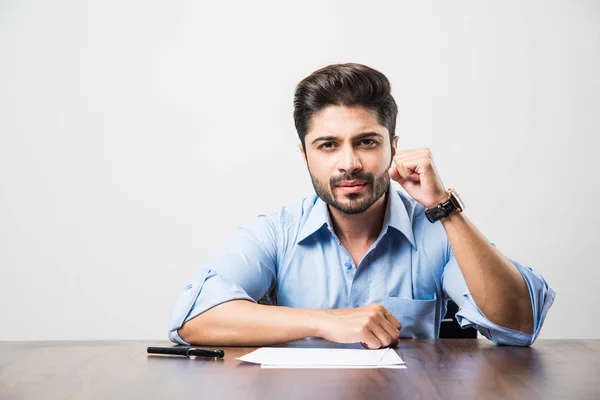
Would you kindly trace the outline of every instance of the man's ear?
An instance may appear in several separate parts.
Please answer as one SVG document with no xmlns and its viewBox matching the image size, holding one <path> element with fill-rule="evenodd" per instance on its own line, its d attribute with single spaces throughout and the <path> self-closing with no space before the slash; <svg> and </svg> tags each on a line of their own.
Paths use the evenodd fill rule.
<svg viewBox="0 0 600 400">
<path fill-rule="evenodd" d="M 307 163 L 307 159 L 305 151 L 303 146 L 301 142 L 299 145 L 298 143 L 298 147 L 303 158 L 305 162 L 306 163 Z"/>
<path fill-rule="evenodd" d="M 394 136 L 392 139 L 392 157 L 394 157 L 396 153 L 397 149 L 398 140 L 398 136 Z"/>
</svg>

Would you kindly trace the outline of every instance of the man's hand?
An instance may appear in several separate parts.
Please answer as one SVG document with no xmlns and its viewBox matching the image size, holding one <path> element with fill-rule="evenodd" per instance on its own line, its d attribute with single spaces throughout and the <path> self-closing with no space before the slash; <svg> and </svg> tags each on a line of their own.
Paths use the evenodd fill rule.
<svg viewBox="0 0 600 400">
<path fill-rule="evenodd" d="M 436 206 L 440 202 L 447 200 L 448 196 L 435 166 L 430 149 L 418 149 L 416 150 L 397 150 L 393 158 L 394 164 L 388 171 L 391 179 L 399 183 L 411 197 L 429 209 Z"/>
<path fill-rule="evenodd" d="M 376 349 L 389 346 L 397 346 L 399 342 L 399 336 L 401 324 L 386 308 L 379 304 L 372 304 L 362 307 L 349 309 L 325 310 L 325 317 L 320 324 L 320 336 L 330 341 L 340 343 L 356 343 L 360 342 L 365 347 L 372 349 Z"/>
</svg>

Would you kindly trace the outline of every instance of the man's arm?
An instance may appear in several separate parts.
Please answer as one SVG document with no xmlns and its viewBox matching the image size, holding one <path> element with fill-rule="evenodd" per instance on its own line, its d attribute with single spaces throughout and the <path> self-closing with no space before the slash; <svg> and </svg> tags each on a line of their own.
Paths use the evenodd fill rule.
<svg viewBox="0 0 600 400">
<path fill-rule="evenodd" d="M 477 229 L 464 214 L 455 213 L 442 220 L 454 256 L 446 267 L 444 274 L 453 275 L 453 279 L 443 279 L 456 284 L 463 278 L 471 294 L 468 294 L 488 323 L 495 325 L 492 329 L 496 332 L 506 328 L 513 331 L 514 336 L 529 336 L 519 340 L 511 339 L 507 342 L 503 338 L 496 341 L 509 344 L 514 342 L 530 344 L 535 338 L 548 309 L 554 298 L 555 292 L 539 275 L 527 268 L 519 268 L 499 252 Z M 399 150 L 394 148 L 394 164 L 389 171 L 390 177 L 401 185 L 411 197 L 428 209 L 447 199 L 447 194 L 439 175 L 429 149 Z M 464 295 L 456 293 L 457 285 L 446 285 L 446 292 L 450 291 L 458 299 L 457 303 L 462 304 L 458 297 Z M 457 278 L 454 273 L 459 268 L 463 275 Z"/>
<path fill-rule="evenodd" d="M 170 340 L 182 344 L 197 344 L 227 346 L 258 346 L 286 342 L 310 336 L 319 336 L 334 342 L 349 343 L 363 342 L 367 348 L 378 348 L 397 343 L 399 336 L 400 322 L 381 305 L 375 304 L 359 308 L 336 310 L 298 309 L 255 304 L 275 283 L 277 266 L 277 239 L 276 224 L 262 216 L 237 233 L 228 245 L 210 262 L 208 267 L 202 269 L 193 283 L 187 286 L 179 298 L 171 316 Z"/>
<path fill-rule="evenodd" d="M 234 300 L 215 306 L 185 323 L 178 331 L 179 335 L 183 340 L 192 344 L 219 346 L 262 346 L 288 342 L 311 336 L 319 336 L 318 329 L 318 310 L 298 309 L 283 307 L 262 305 L 243 300 Z"/>
<path fill-rule="evenodd" d="M 322 337 L 331 341 L 343 343 L 363 343 L 369 348 L 373 349 L 397 344 L 399 339 L 400 322 L 380 304 L 374 304 L 354 309 L 329 310 L 323 309 L 306 309 L 264 305 L 242 300 L 235 300 L 217 305 L 185 323 L 178 331 L 179 336 L 185 341 L 192 344 L 218 346 L 262 346 L 288 342 L 313 336 Z"/>
<path fill-rule="evenodd" d="M 441 220 L 445 229 L 453 252 L 473 299 L 482 313 L 492 322 L 501 326 L 529 334 L 533 334 L 534 326 L 534 320 L 529 290 L 526 283 L 521 274 L 514 265 L 495 248 L 467 218 L 463 213 L 454 213 Z"/>
</svg>

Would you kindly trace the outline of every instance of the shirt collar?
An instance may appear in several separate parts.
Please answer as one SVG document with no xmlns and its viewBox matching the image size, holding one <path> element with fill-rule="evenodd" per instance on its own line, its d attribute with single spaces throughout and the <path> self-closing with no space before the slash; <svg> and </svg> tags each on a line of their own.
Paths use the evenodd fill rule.
<svg viewBox="0 0 600 400">
<path fill-rule="evenodd" d="M 396 229 L 404 235 L 415 249 L 417 248 L 412 226 L 412 219 L 407 208 L 407 205 L 404 201 L 402 193 L 390 187 L 388 203 L 385 216 L 384 218 L 383 231 L 387 232 L 390 227 Z M 414 208 L 411 207 L 411 215 Z M 411 201 L 407 199 L 409 203 Z"/>
<path fill-rule="evenodd" d="M 413 232 L 411 219 L 408 212 L 407 207 L 401 197 L 401 193 L 390 187 L 389 195 L 382 230 L 386 234 L 390 227 L 395 229 L 402 233 L 408 240 L 412 246 L 416 248 L 416 244 Z M 316 200 L 305 223 L 300 232 L 298 238 L 298 243 L 320 230 L 325 224 L 332 233 L 333 229 L 327 205 L 324 201 L 315 195 Z"/>
<path fill-rule="evenodd" d="M 302 228 L 298 237 L 298 243 L 302 242 L 305 239 L 315 233 L 319 230 L 325 225 L 327 225 L 328 229 L 332 230 L 332 225 L 329 214 L 327 204 L 319 197 L 315 195 L 316 200 L 312 208 L 309 212 L 309 215 L 303 227 Z"/>
</svg>

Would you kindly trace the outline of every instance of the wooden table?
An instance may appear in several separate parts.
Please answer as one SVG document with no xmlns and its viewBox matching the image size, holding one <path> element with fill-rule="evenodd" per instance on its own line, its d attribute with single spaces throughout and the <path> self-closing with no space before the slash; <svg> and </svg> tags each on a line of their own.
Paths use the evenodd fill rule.
<svg viewBox="0 0 600 400">
<path fill-rule="evenodd" d="M 519 399 L 600 399 L 600 340 L 539 340 L 530 348 L 496 346 L 489 341 L 474 339 L 440 339 L 436 340 L 402 340 L 398 350 L 409 368 L 402 370 L 380 369 L 289 369 L 269 370 L 235 360 L 254 348 L 225 348 L 226 356 L 224 360 L 146 356 L 147 345 L 171 345 L 165 342 L 119 341 L 87 342 L 0 342 L 0 398 L 15 399 L 133 399 L 155 398 L 176 399 L 190 398 L 207 399 L 385 399 L 389 398 L 430 399 L 492 399 L 496 398 Z M 317 338 L 287 344 L 298 347 L 341 347 Z"/>
</svg>

